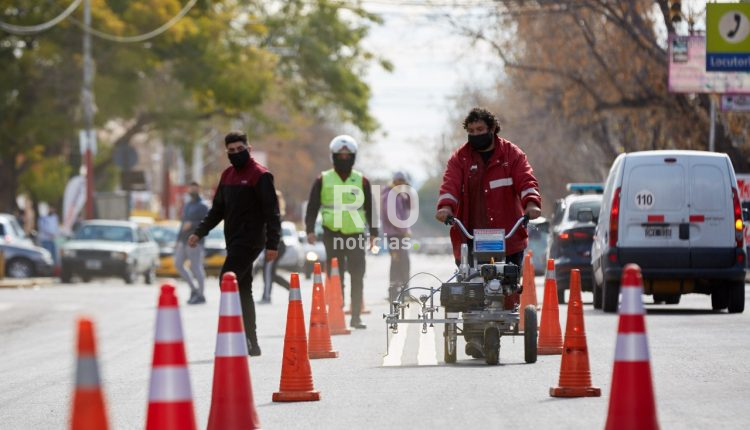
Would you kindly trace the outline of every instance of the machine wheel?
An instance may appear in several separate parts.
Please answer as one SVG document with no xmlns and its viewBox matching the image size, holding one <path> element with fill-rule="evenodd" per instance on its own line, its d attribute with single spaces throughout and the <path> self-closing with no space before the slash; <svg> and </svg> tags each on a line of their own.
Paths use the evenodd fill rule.
<svg viewBox="0 0 750 430">
<path fill-rule="evenodd" d="M 490 365 L 495 365 L 499 363 L 500 343 L 500 335 L 498 329 L 495 327 L 490 327 L 484 330 L 484 352 L 486 363 Z"/>
<path fill-rule="evenodd" d="M 6 275 L 10 278 L 24 279 L 33 277 L 34 273 L 34 267 L 32 263 L 28 260 L 24 258 L 16 258 L 11 260 L 6 263 Z"/>
<path fill-rule="evenodd" d="M 713 291 L 711 294 L 711 298 L 712 310 L 719 311 L 728 307 L 729 299 L 729 293 L 727 289 L 723 287 L 718 286 L 713 289 Z"/>
<path fill-rule="evenodd" d="M 665 296 L 665 303 L 669 305 L 676 305 L 680 303 L 681 295 L 682 294 L 672 294 L 674 295 L 669 295 Z"/>
<path fill-rule="evenodd" d="M 744 281 L 738 281 L 731 284 L 729 288 L 728 294 L 729 298 L 728 303 L 728 313 L 741 313 L 744 311 L 745 301 L 745 286 Z"/>
<path fill-rule="evenodd" d="M 592 287 L 593 293 L 593 305 L 594 309 L 601 309 L 602 307 L 602 298 L 603 300 L 602 293 L 602 287 L 598 285 L 597 285 L 596 281 L 592 281 L 593 285 Z"/>
<path fill-rule="evenodd" d="M 615 282 L 609 282 L 605 280 L 602 285 L 603 301 L 603 308 L 604 312 L 612 313 L 618 311 L 618 306 L 620 287 L 619 283 Z"/>
<path fill-rule="evenodd" d="M 524 326 L 524 357 L 526 363 L 535 363 L 537 360 L 537 333 L 538 327 L 536 310 L 533 305 L 528 305 L 524 310 L 524 317 L 525 321 Z"/>
<path fill-rule="evenodd" d="M 456 324 L 446 324 L 444 334 L 444 359 L 445 363 L 450 364 L 456 363 L 457 357 L 457 345 Z"/>
</svg>

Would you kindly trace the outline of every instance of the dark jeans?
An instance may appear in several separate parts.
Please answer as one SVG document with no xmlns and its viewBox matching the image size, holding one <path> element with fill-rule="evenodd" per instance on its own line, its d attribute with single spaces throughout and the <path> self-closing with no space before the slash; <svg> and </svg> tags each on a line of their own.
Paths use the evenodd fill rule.
<svg viewBox="0 0 750 430">
<path fill-rule="evenodd" d="M 262 299 L 270 302 L 272 286 L 274 282 L 286 289 L 289 290 L 290 286 L 289 282 L 283 277 L 277 274 L 277 269 L 278 263 L 286 251 L 286 247 L 282 240 L 279 243 L 277 258 L 271 262 L 264 262 L 263 273 L 264 290 Z"/>
<path fill-rule="evenodd" d="M 243 316 L 244 327 L 246 336 L 252 343 L 257 345 L 255 304 L 252 295 L 252 267 L 255 260 L 262 251 L 262 248 L 255 248 L 241 253 L 235 253 L 229 252 L 227 256 L 221 271 L 220 280 L 224 273 L 229 272 L 234 272 L 237 277 L 238 286 L 241 305 Z"/>
<path fill-rule="evenodd" d="M 324 228 L 323 240 L 326 251 L 327 260 L 326 267 L 327 274 L 330 275 L 331 261 L 334 257 L 338 259 L 340 276 L 341 276 L 342 299 L 345 295 L 344 274 L 348 270 L 351 280 L 351 314 L 353 320 L 359 320 L 363 295 L 363 280 L 366 265 L 365 258 L 365 248 L 360 246 L 360 244 L 366 244 L 363 234 L 346 235 L 328 230 Z M 351 247 L 346 247 L 348 238 L 351 245 L 352 240 L 356 241 L 356 245 Z"/>
</svg>

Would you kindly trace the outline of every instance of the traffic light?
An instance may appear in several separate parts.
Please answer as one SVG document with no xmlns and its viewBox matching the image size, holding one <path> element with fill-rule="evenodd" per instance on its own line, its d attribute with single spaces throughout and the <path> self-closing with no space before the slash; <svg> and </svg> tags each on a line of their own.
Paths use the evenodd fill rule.
<svg viewBox="0 0 750 430">
<path fill-rule="evenodd" d="M 681 0 L 669 0 L 669 14 L 670 20 L 673 24 L 683 21 L 682 15 L 682 11 Z"/>
</svg>

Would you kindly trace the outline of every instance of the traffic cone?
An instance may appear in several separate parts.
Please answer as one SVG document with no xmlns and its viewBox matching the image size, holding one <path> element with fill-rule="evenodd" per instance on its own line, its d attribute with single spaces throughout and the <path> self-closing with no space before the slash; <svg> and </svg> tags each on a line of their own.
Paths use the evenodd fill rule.
<svg viewBox="0 0 750 430">
<path fill-rule="evenodd" d="M 338 357 L 338 352 L 332 350 L 331 340 L 325 301 L 325 291 L 322 283 L 320 263 L 316 262 L 314 266 L 314 280 L 312 296 L 310 327 L 310 335 L 308 347 L 308 355 L 310 359 L 327 358 L 334 358 Z"/>
<path fill-rule="evenodd" d="M 545 281 L 544 300 L 542 306 L 541 320 L 539 328 L 538 347 L 538 354 L 543 355 L 554 355 L 562 353 L 563 342 L 559 318 L 559 310 L 557 296 L 557 290 L 555 272 L 554 259 L 548 259 L 547 270 Z"/>
<path fill-rule="evenodd" d="M 215 359 L 211 405 L 207 430 L 251 428 L 255 429 L 260 428 L 260 422 L 256 412 L 248 363 L 248 349 L 243 323 L 243 318 L 236 277 L 233 272 L 227 272 L 222 276 L 218 331 L 215 355 Z"/>
<path fill-rule="evenodd" d="M 534 275 L 534 270 L 533 265 L 531 262 L 531 251 L 529 251 L 524 258 L 523 266 L 522 289 L 523 289 L 520 300 L 520 310 L 526 309 L 526 306 L 533 305 L 535 309 L 538 309 Z M 521 311 L 520 314 L 519 329 L 523 332 L 525 325 L 525 312 Z"/>
<path fill-rule="evenodd" d="M 280 385 L 280 391 L 273 393 L 272 402 L 320 401 L 320 392 L 314 390 L 313 381 L 308 354 L 304 318 L 299 285 L 299 277 L 297 273 L 291 273 L 290 291 L 289 300 Z"/>
<path fill-rule="evenodd" d="M 347 335 L 352 332 L 347 327 L 343 310 L 343 301 L 338 264 L 337 258 L 333 258 L 331 263 L 330 276 L 330 288 L 326 289 L 330 292 L 331 301 L 329 304 L 329 326 L 331 335 Z"/>
<path fill-rule="evenodd" d="M 77 346 L 76 385 L 74 393 L 70 424 L 72 430 L 99 430 L 108 428 L 108 423 L 102 390 L 101 390 L 93 328 L 93 322 L 87 318 L 80 318 L 77 323 Z"/>
<path fill-rule="evenodd" d="M 186 356 L 183 340 L 183 334 L 177 298 L 175 294 L 175 286 L 165 283 L 161 288 L 156 319 L 155 339 L 152 366 L 149 389 L 149 400 L 146 426 L 146 430 L 169 429 L 196 429 L 196 424 Z"/>
<path fill-rule="evenodd" d="M 645 323 L 645 311 L 642 300 L 643 285 L 640 267 L 634 264 L 627 264 L 624 269 L 621 281 L 621 301 L 619 311 L 619 322 L 608 414 L 605 428 L 609 430 L 624 429 L 659 429 L 651 373 Z"/>
<path fill-rule="evenodd" d="M 570 296 L 568 306 L 566 329 L 559 379 L 559 387 L 550 388 L 550 395 L 554 397 L 601 397 L 601 389 L 592 386 L 583 314 L 583 308 L 581 296 L 581 288 L 580 273 L 579 269 L 572 269 L 570 283 Z"/>
</svg>

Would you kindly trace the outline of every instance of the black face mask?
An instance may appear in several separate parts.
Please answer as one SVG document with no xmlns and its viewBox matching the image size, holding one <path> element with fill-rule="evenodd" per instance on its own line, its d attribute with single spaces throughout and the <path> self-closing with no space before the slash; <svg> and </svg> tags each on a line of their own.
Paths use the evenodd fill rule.
<svg viewBox="0 0 750 430">
<path fill-rule="evenodd" d="M 246 165 L 250 158 L 249 150 L 244 150 L 240 152 L 228 154 L 228 158 L 231 163 L 236 169 L 240 169 Z"/>
<path fill-rule="evenodd" d="M 468 141 L 473 149 L 479 151 L 483 151 L 489 148 L 494 140 L 491 132 L 480 135 L 468 135 Z"/>
<path fill-rule="evenodd" d="M 190 196 L 193 201 L 196 201 L 200 199 L 200 197 L 199 193 L 190 193 Z"/>
<path fill-rule="evenodd" d="M 355 156 L 353 155 L 346 159 L 342 159 L 338 157 L 335 153 L 333 159 L 334 170 L 341 175 L 348 175 L 351 171 L 355 162 Z"/>
</svg>

